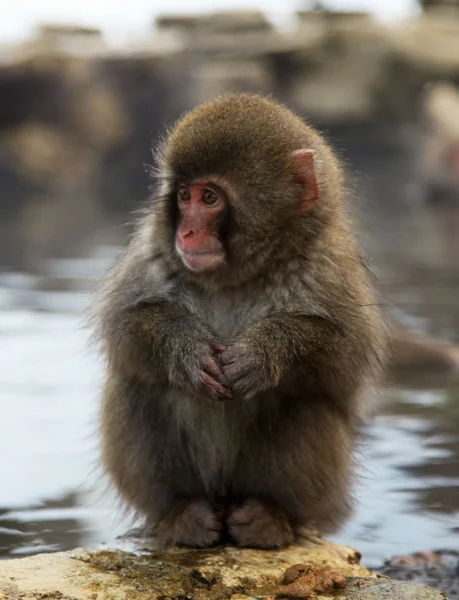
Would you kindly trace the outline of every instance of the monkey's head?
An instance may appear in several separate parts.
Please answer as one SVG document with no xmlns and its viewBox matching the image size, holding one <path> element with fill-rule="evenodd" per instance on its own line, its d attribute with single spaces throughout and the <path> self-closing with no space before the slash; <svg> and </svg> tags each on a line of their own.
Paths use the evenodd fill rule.
<svg viewBox="0 0 459 600">
<path fill-rule="evenodd" d="M 243 94 L 229 94 L 197 107 L 179 121 L 158 153 L 160 190 L 156 204 L 166 221 L 164 227 L 168 233 L 167 242 L 172 255 L 185 270 L 200 275 L 225 272 L 229 278 L 234 272 L 254 274 L 263 262 L 274 260 L 287 252 L 306 252 L 319 231 L 327 226 L 336 211 L 342 186 L 339 167 L 329 148 L 320 136 L 289 110 L 269 99 L 257 95 Z"/>
</svg>

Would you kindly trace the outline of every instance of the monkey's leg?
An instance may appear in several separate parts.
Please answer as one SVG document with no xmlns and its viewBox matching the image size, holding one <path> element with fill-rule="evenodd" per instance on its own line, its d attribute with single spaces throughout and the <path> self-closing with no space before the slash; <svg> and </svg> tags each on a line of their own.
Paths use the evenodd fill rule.
<svg viewBox="0 0 459 600">
<path fill-rule="evenodd" d="M 145 519 L 147 531 L 165 545 L 180 544 L 195 546 L 209 546 L 219 540 L 223 518 L 205 499 L 206 493 L 198 472 L 195 468 L 190 454 L 186 433 L 179 431 L 169 409 L 174 400 L 166 396 L 172 393 L 166 388 L 143 385 L 113 372 L 106 385 L 101 411 L 102 462 L 117 488 L 123 500 Z"/>
<path fill-rule="evenodd" d="M 221 522 L 210 503 L 210 502 L 204 499 L 194 499 L 187 501 L 183 501 L 174 506 L 159 523 L 154 530 L 155 536 L 163 543 L 167 545 L 182 545 L 194 547 L 206 547 L 211 546 L 218 542 L 221 536 L 223 527 Z"/>
<path fill-rule="evenodd" d="M 233 493 L 247 499 L 243 506 L 232 508 L 228 522 L 229 530 L 239 545 L 251 545 L 261 547 L 269 547 L 285 545 L 318 531 L 322 534 L 335 531 L 349 515 L 350 503 L 349 487 L 352 480 L 354 429 L 339 410 L 322 397 L 300 398 L 284 397 L 279 399 L 282 403 L 283 411 L 275 411 L 270 419 L 266 410 L 260 418 L 271 420 L 263 429 L 260 425 L 248 431 L 243 446 L 243 451 L 234 474 Z"/>
<path fill-rule="evenodd" d="M 249 498 L 241 504 L 231 506 L 229 510 L 228 525 L 230 535 L 235 544 L 242 547 L 271 548 L 281 548 L 294 542 L 294 532 L 288 516 L 280 509 L 274 505 L 255 498 Z"/>
</svg>

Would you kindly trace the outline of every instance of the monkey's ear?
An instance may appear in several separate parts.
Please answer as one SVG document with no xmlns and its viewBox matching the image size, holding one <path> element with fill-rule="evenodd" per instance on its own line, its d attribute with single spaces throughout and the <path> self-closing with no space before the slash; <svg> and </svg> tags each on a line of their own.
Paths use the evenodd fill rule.
<svg viewBox="0 0 459 600">
<path fill-rule="evenodd" d="M 310 149 L 302 149 L 294 152 L 291 156 L 291 160 L 289 166 L 297 179 L 303 186 L 300 201 L 300 212 L 304 213 L 309 211 L 316 203 L 320 196 L 320 191 L 316 176 L 314 161 L 314 150 Z"/>
</svg>

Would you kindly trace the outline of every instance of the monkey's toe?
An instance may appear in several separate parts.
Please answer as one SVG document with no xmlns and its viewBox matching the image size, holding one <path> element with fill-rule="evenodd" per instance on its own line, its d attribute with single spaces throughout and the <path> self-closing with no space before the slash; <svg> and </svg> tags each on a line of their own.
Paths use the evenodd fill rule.
<svg viewBox="0 0 459 600">
<path fill-rule="evenodd" d="M 204 500 L 197 500 L 181 505 L 172 511 L 161 521 L 156 529 L 156 534 L 159 539 L 165 543 L 175 545 L 181 545 L 193 547 L 207 547 L 216 544 L 220 539 L 223 527 L 221 522 L 214 513 L 210 504 Z"/>
<path fill-rule="evenodd" d="M 254 499 L 249 499 L 242 505 L 231 507 L 228 522 L 228 527 L 230 535 L 236 545 L 244 547 L 251 547 L 268 549 L 271 548 L 282 548 L 294 542 L 294 533 L 288 517 L 278 509 L 274 507 L 269 507 L 261 501 Z"/>
</svg>

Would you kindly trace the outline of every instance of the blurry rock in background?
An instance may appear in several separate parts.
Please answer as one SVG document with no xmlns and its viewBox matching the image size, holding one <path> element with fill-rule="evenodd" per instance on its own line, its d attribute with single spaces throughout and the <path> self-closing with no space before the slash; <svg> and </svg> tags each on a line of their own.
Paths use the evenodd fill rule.
<svg viewBox="0 0 459 600">
<path fill-rule="evenodd" d="M 52 52 L 77 53 L 90 53 L 99 51 L 105 48 L 101 30 L 97 28 L 46 24 L 42 24 L 38 29 L 36 41 L 42 51 L 45 50 Z"/>
<path fill-rule="evenodd" d="M 459 4 L 458 0 L 420 0 L 420 4 L 425 11 L 433 12 L 436 11 L 443 12 L 451 11 L 451 14 L 454 14 L 454 11 L 459 10 Z"/>
<path fill-rule="evenodd" d="M 162 128 L 184 108 L 187 94 L 181 95 L 172 82 L 179 80 L 185 82 L 184 65 L 178 62 L 176 56 L 153 50 L 143 54 L 108 54 L 102 45 L 89 51 L 84 38 L 95 36 L 95 32 L 73 28 L 43 27 L 32 51 L 30 44 L 17 50 L 18 59 L 10 57 L 0 65 L 0 238 L 2 267 L 12 265 L 34 271 L 45 257 L 84 256 L 92 246 L 122 239 L 125 232 L 110 233 L 110 222 L 117 229 L 131 210 L 139 206 L 149 193 L 143 162 L 151 163 L 151 143 Z M 63 52 L 63 41 L 74 35 L 86 49 L 86 53 Z"/>
<path fill-rule="evenodd" d="M 419 150 L 417 188 L 416 196 L 418 213 L 419 234 L 412 244 L 412 251 L 419 261 L 434 267 L 449 265 L 452 269 L 458 264 L 459 258 L 459 89 L 449 83 L 440 83 L 430 87 L 425 94 L 425 117 L 424 121 L 425 133 L 424 139 Z M 425 240 L 428 235 L 429 244 L 426 248 Z"/>
<path fill-rule="evenodd" d="M 234 34 L 238 35 L 248 33 L 272 32 L 273 28 L 271 24 L 264 14 L 260 11 L 252 10 L 254 11 L 225 11 L 201 15 L 164 15 L 160 16 L 156 19 L 155 24 L 158 29 L 170 29 L 177 30 L 184 34 L 193 35 L 197 37 L 210 34 L 221 34 L 223 35 Z"/>
<path fill-rule="evenodd" d="M 456 600 L 459 596 L 459 553 L 454 551 L 443 550 L 435 552 L 416 552 L 411 555 L 405 556 L 394 556 L 390 559 L 386 560 L 383 566 L 377 569 L 377 572 L 392 578 L 399 580 L 406 580 L 418 583 L 419 582 L 441 590 L 449 600 Z"/>
<path fill-rule="evenodd" d="M 124 226 L 130 212 L 141 207 L 150 192 L 146 165 L 152 164 L 151 146 L 167 125 L 193 104 L 227 91 L 255 91 L 273 94 L 319 127 L 338 148 L 351 173 L 351 186 L 363 219 L 363 242 L 380 262 L 400 261 L 398 248 L 408 240 L 415 245 L 422 228 L 409 220 L 428 204 L 441 213 L 441 201 L 423 201 L 430 193 L 439 197 L 434 162 L 443 186 L 456 175 L 450 170 L 444 179 L 438 130 L 434 126 L 426 133 L 423 109 L 431 110 L 424 87 L 438 81 L 453 87 L 459 79 L 459 20 L 430 9 L 420 16 L 390 27 L 376 22 L 366 13 L 319 10 L 298 11 L 295 25 L 289 31 L 277 29 L 259 10 L 158 17 L 149 39 L 134 42 L 122 50 L 110 50 L 98 29 L 74 26 L 41 25 L 33 39 L 2 50 L 0 73 L 0 266 L 37 271 L 45 257 L 70 257 L 88 254 L 93 246 L 122 243 L 128 231 Z M 457 252 L 447 226 L 456 231 L 458 221 L 449 214 L 443 235 Z M 458 119 L 459 108 L 451 105 L 446 111 L 453 122 Z M 419 163 L 423 155 L 430 156 L 431 174 Z"/>
<path fill-rule="evenodd" d="M 459 346 L 427 336 L 399 329 L 391 331 L 389 340 L 391 355 L 389 363 L 388 374 L 390 384 L 408 385 L 412 388 L 442 386 L 453 380 L 457 379 L 459 375 Z"/>
</svg>

